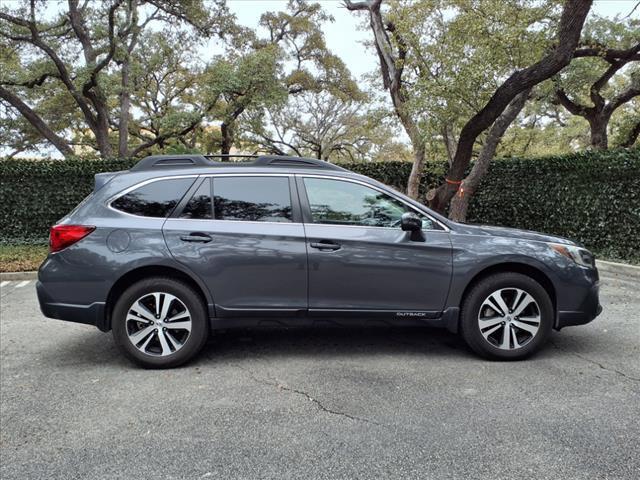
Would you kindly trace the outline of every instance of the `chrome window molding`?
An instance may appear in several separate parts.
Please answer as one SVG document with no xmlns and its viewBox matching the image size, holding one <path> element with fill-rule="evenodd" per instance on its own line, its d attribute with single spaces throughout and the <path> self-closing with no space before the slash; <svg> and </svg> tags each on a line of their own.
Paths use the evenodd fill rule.
<svg viewBox="0 0 640 480">
<path fill-rule="evenodd" d="M 137 215 L 122 211 L 110 205 L 117 199 L 139 188 L 154 182 L 173 179 L 194 178 L 208 178 L 220 176 L 226 177 L 231 176 L 235 177 L 240 176 L 251 176 L 255 177 L 268 176 L 284 177 L 291 178 L 293 174 L 279 173 L 220 173 L 218 174 L 195 174 L 175 175 L 159 177 L 148 179 L 135 184 L 108 198 L 105 203 L 107 208 L 115 212 L 132 217 L 137 218 L 153 219 L 153 218 L 166 220 L 171 217 L 156 217 Z M 286 223 L 291 224 L 294 222 L 268 222 L 271 223 Z M 212 221 L 212 219 L 200 219 L 204 221 Z M 220 221 L 232 221 L 230 220 L 217 220 Z M 254 222 L 257 223 L 268 223 L 266 222 Z M 238 222 L 243 220 L 234 220 Z M 182 219 L 185 220 L 192 220 L 190 219 Z"/>
<path fill-rule="evenodd" d="M 264 224 L 283 225 L 287 225 L 302 226 L 304 223 L 296 222 L 285 222 L 263 221 L 236 220 L 207 219 L 199 219 L 181 218 L 177 217 L 173 218 L 170 217 L 165 220 L 170 221 L 178 221 L 199 222 L 220 223 L 229 224 L 230 222 L 237 223 Z M 144 217 L 147 218 L 159 218 L 157 217 Z M 225 233 L 224 231 L 219 233 Z"/>
<path fill-rule="evenodd" d="M 239 172 L 237 173 L 215 173 L 193 174 L 163 176 L 145 180 L 131 186 L 109 198 L 105 203 L 108 208 L 115 212 L 135 218 L 158 219 L 166 220 L 170 217 L 150 217 L 131 214 L 117 209 L 111 206 L 112 202 L 121 197 L 138 188 L 157 181 L 186 178 L 193 178 L 202 177 L 206 178 L 225 177 L 238 177 L 242 176 L 257 177 L 283 177 L 292 178 L 296 177 L 307 178 L 322 178 L 349 182 L 361 185 L 373 189 L 391 197 L 400 202 L 413 211 L 428 218 L 433 222 L 441 227 L 441 229 L 426 229 L 426 231 L 436 232 L 441 231 L 449 232 L 450 228 L 427 213 L 423 212 L 396 195 L 377 186 L 361 180 L 351 178 L 332 175 L 316 174 L 306 174 L 247 172 Z M 270 224 L 301 225 L 305 223 L 295 222 L 270 222 L 235 220 L 197 219 L 175 218 L 171 218 L 171 221 L 236 222 L 262 224 L 266 223 Z M 315 223 L 311 223 L 314 225 L 320 225 L 328 227 L 369 228 L 391 230 L 397 230 L 397 227 L 389 227 L 358 225 L 348 225 Z"/>
</svg>

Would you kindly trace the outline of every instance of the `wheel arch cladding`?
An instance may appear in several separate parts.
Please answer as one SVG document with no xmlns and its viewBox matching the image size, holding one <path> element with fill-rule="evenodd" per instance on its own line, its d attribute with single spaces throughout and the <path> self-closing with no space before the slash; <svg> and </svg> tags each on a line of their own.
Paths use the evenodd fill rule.
<svg viewBox="0 0 640 480">
<path fill-rule="evenodd" d="M 161 265 L 149 265 L 136 268 L 122 275 L 112 286 L 107 297 L 105 312 L 104 324 L 100 330 L 107 331 L 111 329 L 111 320 L 113 309 L 117 301 L 125 290 L 131 285 L 136 282 L 151 277 L 168 277 L 183 281 L 193 289 L 201 299 L 210 316 L 213 313 L 209 307 L 212 303 L 208 296 L 199 283 L 188 274 L 183 271 L 173 267 Z"/>
<path fill-rule="evenodd" d="M 513 262 L 507 262 L 492 265 L 485 268 L 476 273 L 467 284 L 460 299 L 460 307 L 471 289 L 481 280 L 495 274 L 502 273 L 519 273 L 528 276 L 536 281 L 543 287 L 550 297 L 555 317 L 557 312 L 555 287 L 550 279 L 544 272 L 537 268 L 528 264 Z"/>
</svg>

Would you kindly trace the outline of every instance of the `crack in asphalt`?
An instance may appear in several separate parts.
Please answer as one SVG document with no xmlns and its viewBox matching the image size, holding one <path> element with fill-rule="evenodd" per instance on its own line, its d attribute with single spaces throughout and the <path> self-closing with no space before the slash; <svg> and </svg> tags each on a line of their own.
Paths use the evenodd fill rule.
<svg viewBox="0 0 640 480">
<path fill-rule="evenodd" d="M 293 388 L 281 383 L 276 379 L 272 381 L 259 377 L 250 370 L 239 365 L 235 365 L 235 367 L 245 372 L 253 381 L 285 391 L 302 396 L 316 405 L 320 411 L 330 414 L 344 417 L 354 421 L 368 423 L 379 426 L 383 426 L 382 424 L 368 419 L 328 408 L 320 401 L 305 391 Z"/>
<path fill-rule="evenodd" d="M 609 372 L 614 373 L 627 379 L 636 382 L 640 382 L 640 378 L 634 377 L 627 374 L 617 369 L 608 367 L 601 363 L 595 360 L 589 358 L 580 354 L 559 346 L 554 342 L 550 343 L 557 349 L 566 353 L 568 353 L 585 361 L 597 366 L 601 369 Z"/>
</svg>

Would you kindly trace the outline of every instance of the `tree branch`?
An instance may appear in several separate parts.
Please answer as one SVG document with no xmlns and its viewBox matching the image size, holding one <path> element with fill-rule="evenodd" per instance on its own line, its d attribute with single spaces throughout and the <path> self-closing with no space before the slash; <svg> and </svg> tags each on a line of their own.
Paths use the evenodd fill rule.
<svg viewBox="0 0 640 480">
<path fill-rule="evenodd" d="M 54 132 L 42 119 L 40 116 L 17 96 L 0 85 L 0 97 L 12 106 L 44 137 L 63 155 L 67 157 L 73 156 L 73 152 L 65 140 Z"/>
<path fill-rule="evenodd" d="M 612 49 L 600 43 L 595 43 L 588 46 L 582 46 L 581 48 L 577 48 L 573 53 L 573 58 L 594 57 L 600 57 L 610 63 L 614 62 L 621 59 L 631 61 L 640 60 L 640 54 L 638 50 L 639 44 L 629 48 L 630 49 Z"/>
<path fill-rule="evenodd" d="M 561 105 L 574 115 L 585 117 L 589 115 L 590 108 L 573 101 L 569 98 L 566 93 L 562 88 L 557 88 L 555 91 L 555 96 L 556 102 Z"/>
</svg>

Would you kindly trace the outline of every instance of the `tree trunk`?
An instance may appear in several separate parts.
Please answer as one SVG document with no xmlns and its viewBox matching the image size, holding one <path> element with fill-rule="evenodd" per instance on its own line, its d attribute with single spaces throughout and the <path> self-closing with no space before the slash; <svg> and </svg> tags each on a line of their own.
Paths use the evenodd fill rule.
<svg viewBox="0 0 640 480">
<path fill-rule="evenodd" d="M 448 181 L 437 188 L 430 203 L 430 207 L 441 213 L 445 212 L 452 198 L 458 190 L 459 183 L 462 179 L 472 157 L 474 145 L 478 136 L 493 124 L 517 95 L 558 73 L 563 68 L 570 63 L 579 41 L 584 22 L 592 4 L 592 0 L 565 0 L 558 30 L 556 47 L 536 63 L 526 68 L 516 71 L 503 82 L 483 108 L 466 123 L 461 131 L 454 159 L 448 173 Z"/>
<path fill-rule="evenodd" d="M 120 108 L 119 128 L 118 135 L 119 140 L 118 149 L 118 154 L 120 158 L 126 158 L 128 155 L 128 129 L 130 105 L 129 76 L 130 78 L 130 62 L 128 56 L 122 64 L 121 77 Z"/>
<path fill-rule="evenodd" d="M 596 115 L 587 118 L 590 125 L 590 137 L 591 145 L 594 149 L 605 150 L 608 148 L 608 138 L 607 133 L 608 119 L 601 115 Z"/>
<path fill-rule="evenodd" d="M 235 132 L 234 131 L 234 124 L 231 122 L 223 122 L 221 125 L 221 134 L 222 138 L 221 143 L 221 154 L 228 155 L 233 145 Z"/>
<path fill-rule="evenodd" d="M 524 106 L 531 90 L 531 88 L 519 94 L 509 105 L 491 128 L 488 134 L 484 145 L 469 174 L 462 182 L 457 194 L 452 199 L 449 214 L 449 218 L 458 222 L 465 222 L 469 205 L 471 199 L 488 170 L 490 163 L 494 156 L 499 142 L 510 125 L 515 119 Z"/>
<path fill-rule="evenodd" d="M 58 135 L 44 122 L 40 116 L 18 97 L 16 95 L 0 86 L 0 97 L 11 105 L 45 138 L 65 157 L 70 157 L 74 155 L 74 152 L 64 139 Z"/>
<path fill-rule="evenodd" d="M 423 142 L 419 142 L 413 145 L 414 151 L 414 159 L 410 175 L 408 180 L 407 191 L 408 196 L 414 199 L 418 199 L 421 180 L 424 167 L 425 153 L 425 147 Z"/>
<path fill-rule="evenodd" d="M 455 137 L 449 125 L 444 125 L 442 129 L 443 140 L 447 154 L 447 160 L 449 165 L 452 164 L 455 153 L 457 147 Z"/>
<path fill-rule="evenodd" d="M 113 155 L 113 150 L 109 140 L 109 130 L 110 128 L 108 118 L 104 113 L 98 113 L 97 118 L 97 127 L 95 131 L 95 135 L 98 149 L 100 153 L 103 158 L 111 158 Z"/>
<path fill-rule="evenodd" d="M 398 33 L 392 22 L 384 22 L 382 17 L 381 8 L 382 0 L 372 0 L 356 2 L 345 0 L 345 6 L 349 11 L 365 10 L 369 12 L 370 26 L 374 36 L 375 46 L 379 59 L 384 88 L 388 90 L 396 113 L 410 139 L 414 152 L 414 161 L 407 187 L 407 195 L 417 200 L 419 193 L 419 188 L 424 164 L 426 148 L 424 140 L 420 133 L 418 126 L 407 107 L 407 96 L 402 83 L 402 79 L 405 61 L 407 54 L 407 44 Z M 394 37 L 396 46 L 392 45 L 387 31 Z"/>
</svg>

